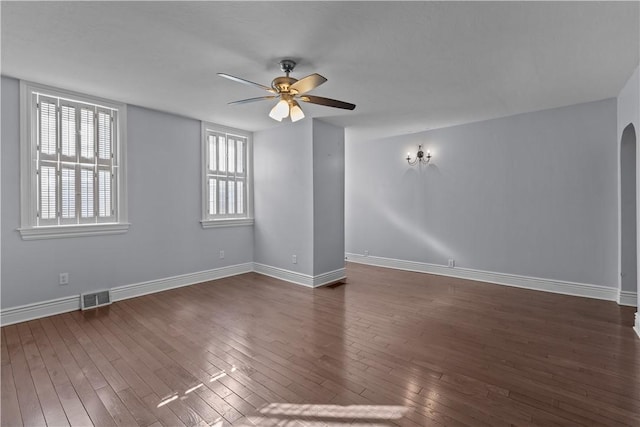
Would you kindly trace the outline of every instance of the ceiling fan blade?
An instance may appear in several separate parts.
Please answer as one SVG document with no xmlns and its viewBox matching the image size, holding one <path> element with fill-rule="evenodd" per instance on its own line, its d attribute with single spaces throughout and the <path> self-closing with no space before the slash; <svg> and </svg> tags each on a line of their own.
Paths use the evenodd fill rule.
<svg viewBox="0 0 640 427">
<path fill-rule="evenodd" d="M 309 95 L 302 95 L 299 99 L 305 102 L 332 107 L 345 109 L 350 110 L 354 110 L 357 105 L 337 100 L 317 96 Z"/>
<path fill-rule="evenodd" d="M 239 104 L 249 103 L 264 100 L 273 99 L 279 97 L 276 95 L 272 95 L 268 96 L 258 97 L 246 99 L 230 102 L 229 101 L 228 105 Z"/>
<path fill-rule="evenodd" d="M 216 73 L 220 76 L 236 82 L 256 87 L 260 88 L 272 93 L 276 93 L 276 92 L 273 88 L 257 83 L 244 79 L 238 77 L 223 73 Z"/>
<path fill-rule="evenodd" d="M 303 94 L 317 87 L 327 81 L 326 78 L 316 73 L 314 73 L 299 80 L 293 84 L 292 84 L 290 88 L 298 92 L 298 94 Z"/>
</svg>

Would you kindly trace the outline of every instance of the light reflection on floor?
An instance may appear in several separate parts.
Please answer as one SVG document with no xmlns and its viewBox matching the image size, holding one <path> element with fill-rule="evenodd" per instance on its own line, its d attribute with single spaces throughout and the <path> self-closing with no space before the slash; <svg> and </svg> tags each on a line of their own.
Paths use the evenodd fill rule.
<svg viewBox="0 0 640 427">
<path fill-rule="evenodd" d="M 271 403 L 262 407 L 253 415 L 248 415 L 232 425 L 237 426 L 270 426 L 289 427 L 298 426 L 302 427 L 354 426 L 385 426 L 396 425 L 391 421 L 401 419 L 410 409 L 406 407 L 395 405 L 354 405 Z M 207 381 L 199 383 L 187 389 L 183 393 L 175 392 L 162 398 L 157 407 L 169 405 L 174 401 L 188 399 L 188 395 L 208 383 L 216 381 L 228 375 L 227 371 L 223 370 L 212 375 Z M 206 425 L 213 427 L 225 427 L 229 425 L 224 419 L 218 418 Z M 234 373 L 238 369 L 233 365 L 229 372 Z"/>
<path fill-rule="evenodd" d="M 164 397 L 158 404 L 157 407 L 158 408 L 168 404 L 173 401 L 179 399 L 177 398 L 185 399 L 188 394 L 204 386 L 204 383 L 201 382 L 191 387 L 184 391 L 184 392 L 181 398 L 180 393 L 176 392 Z M 227 374 L 225 370 L 223 370 L 211 376 L 208 382 L 213 382 L 222 378 L 226 376 Z M 230 372 L 235 372 L 237 368 L 233 365 Z"/>
<path fill-rule="evenodd" d="M 407 409 L 401 406 L 365 405 L 351 405 L 345 406 L 339 405 L 317 404 L 301 404 L 279 403 L 272 403 L 260 409 L 259 412 L 264 415 L 304 416 L 308 416 L 328 418 L 355 418 L 378 419 L 389 420 L 402 418 Z"/>
<path fill-rule="evenodd" d="M 260 426 L 306 426 L 310 427 L 323 426 L 391 426 L 393 420 L 398 420 L 406 414 L 409 408 L 393 405 L 348 405 L 314 404 L 271 403 L 259 409 L 259 415 L 247 416 L 244 421 L 249 421 L 241 424 L 234 425 L 247 426 L 251 425 Z"/>
</svg>

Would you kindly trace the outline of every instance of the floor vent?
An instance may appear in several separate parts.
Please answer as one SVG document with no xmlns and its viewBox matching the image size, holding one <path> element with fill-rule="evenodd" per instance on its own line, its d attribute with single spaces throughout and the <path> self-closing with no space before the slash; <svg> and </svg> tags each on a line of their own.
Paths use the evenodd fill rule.
<svg viewBox="0 0 640 427">
<path fill-rule="evenodd" d="M 81 295 L 81 309 L 84 310 L 111 304 L 111 296 L 109 290 L 94 292 Z"/>
</svg>

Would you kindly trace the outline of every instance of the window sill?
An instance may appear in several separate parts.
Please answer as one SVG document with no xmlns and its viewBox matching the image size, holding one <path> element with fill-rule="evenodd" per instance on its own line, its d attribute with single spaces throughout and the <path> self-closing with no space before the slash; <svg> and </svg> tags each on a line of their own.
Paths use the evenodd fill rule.
<svg viewBox="0 0 640 427">
<path fill-rule="evenodd" d="M 26 228 L 19 228 L 18 230 L 23 240 L 33 240 L 46 239 L 67 238 L 118 234 L 122 234 L 128 231 L 130 223 L 118 223 L 116 224 L 95 224 L 79 225 L 53 226 Z"/>
<path fill-rule="evenodd" d="M 230 218 L 226 219 L 214 219 L 200 220 L 203 229 L 212 228 L 226 227 L 245 226 L 253 226 L 254 222 L 254 218 Z"/>
</svg>

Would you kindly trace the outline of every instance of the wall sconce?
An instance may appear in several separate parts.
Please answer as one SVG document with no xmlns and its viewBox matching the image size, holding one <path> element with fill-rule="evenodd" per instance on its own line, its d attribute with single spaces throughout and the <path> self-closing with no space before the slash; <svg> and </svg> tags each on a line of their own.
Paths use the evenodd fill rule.
<svg viewBox="0 0 640 427">
<path fill-rule="evenodd" d="M 406 159 L 409 165 L 413 166 L 419 163 L 422 164 L 428 164 L 431 158 L 431 155 L 429 151 L 426 152 L 426 157 L 422 149 L 422 145 L 419 145 L 418 150 L 416 154 L 416 156 L 412 162 L 411 158 L 410 153 L 407 153 L 407 155 Z"/>
</svg>

